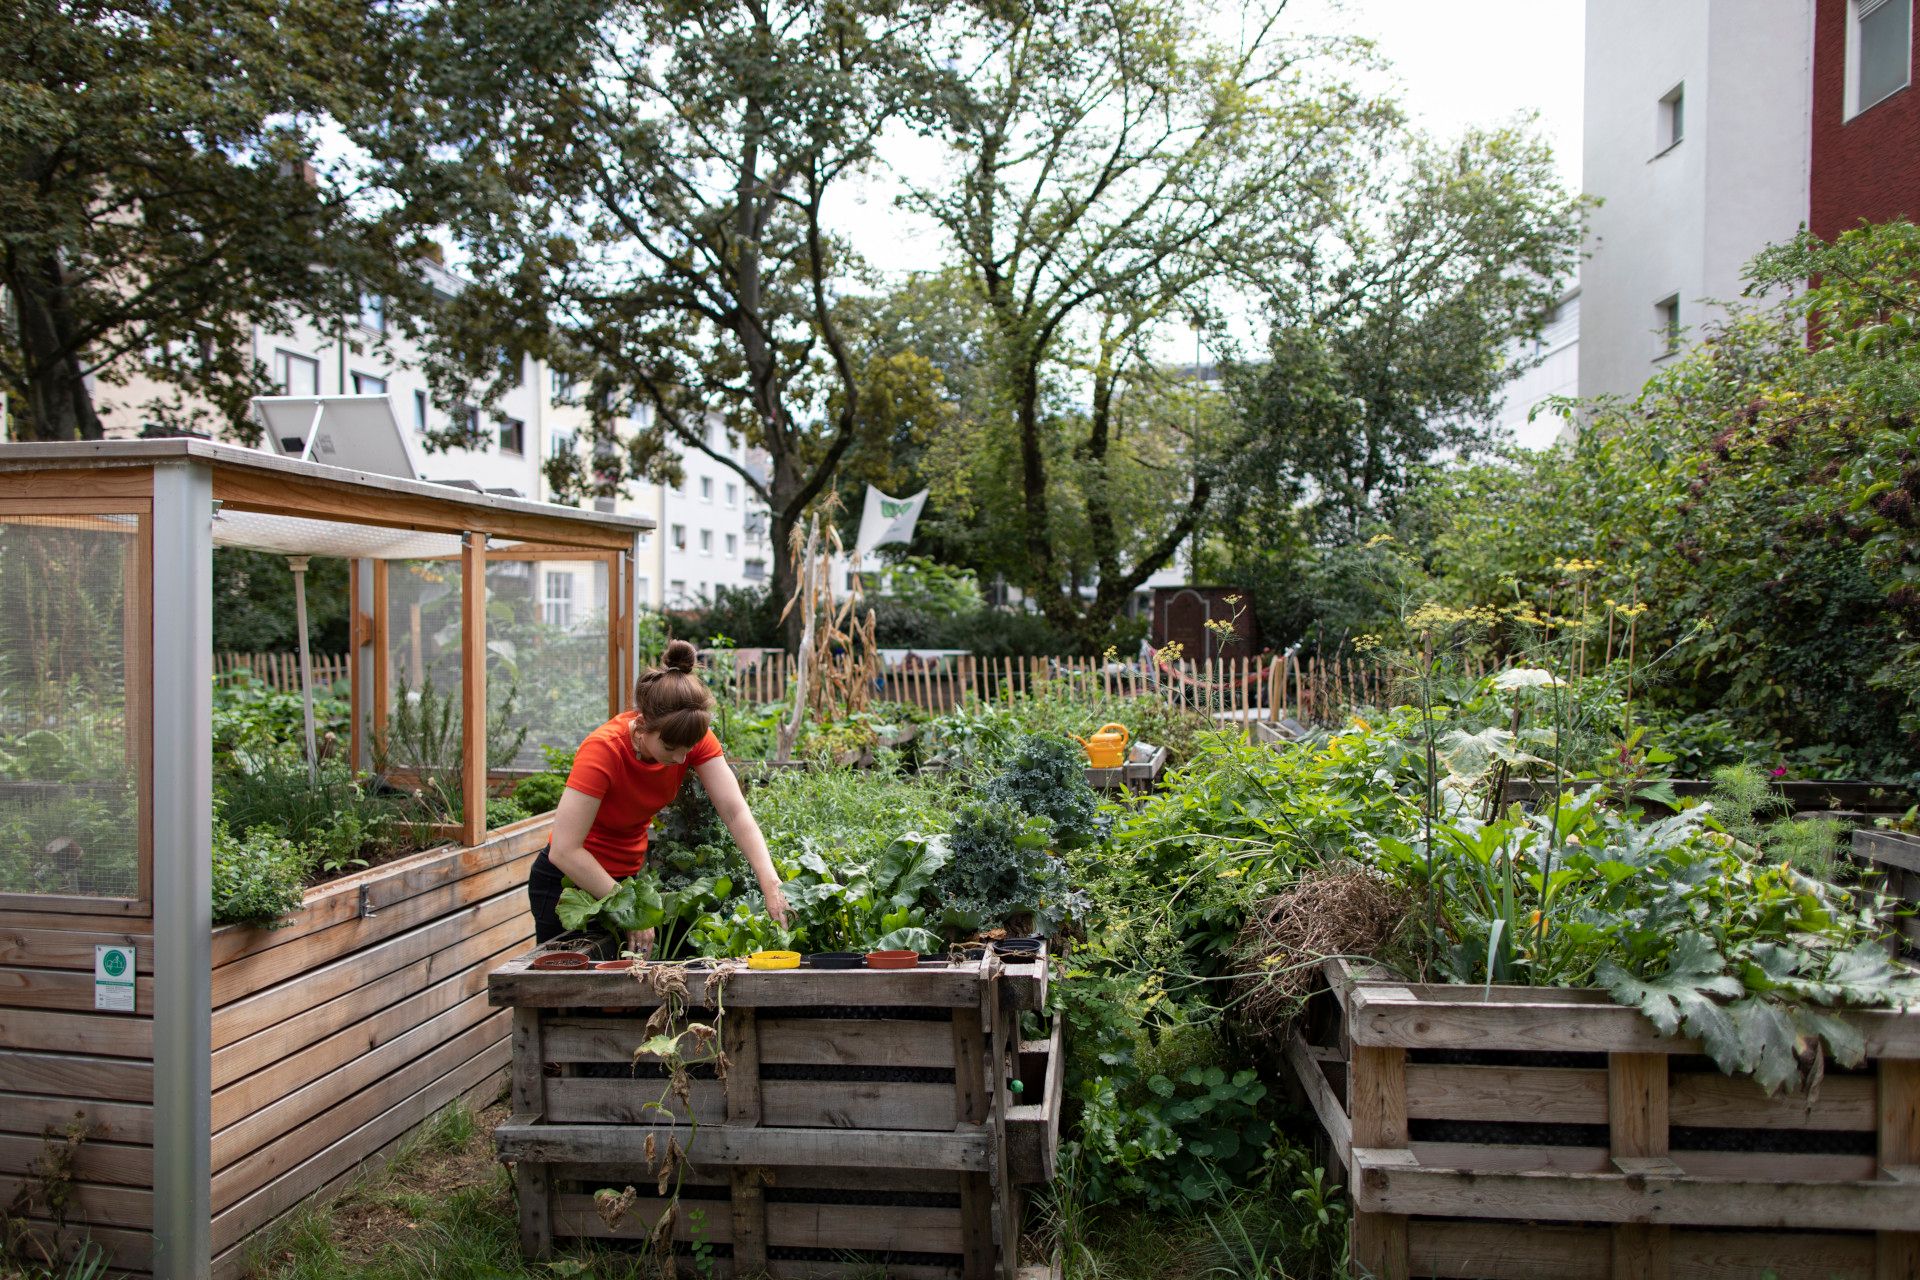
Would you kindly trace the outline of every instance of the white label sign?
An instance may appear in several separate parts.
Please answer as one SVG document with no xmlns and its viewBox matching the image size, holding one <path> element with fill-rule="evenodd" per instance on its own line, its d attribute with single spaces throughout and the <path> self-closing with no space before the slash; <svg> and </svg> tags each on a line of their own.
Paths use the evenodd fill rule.
<svg viewBox="0 0 1920 1280">
<path fill-rule="evenodd" d="M 95 1010 L 134 1012 L 136 1008 L 135 967 L 135 949 L 131 946 L 96 945 L 94 978 Z"/>
</svg>

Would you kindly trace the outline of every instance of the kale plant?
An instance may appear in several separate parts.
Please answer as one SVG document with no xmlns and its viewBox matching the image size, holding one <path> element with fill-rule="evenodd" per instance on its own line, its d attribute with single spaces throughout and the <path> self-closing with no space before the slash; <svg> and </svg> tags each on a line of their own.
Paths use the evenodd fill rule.
<svg viewBox="0 0 1920 1280">
<path fill-rule="evenodd" d="M 1014 916 L 1031 913 L 1038 929 L 1048 933 L 1071 908 L 1071 888 L 1065 865 L 1051 854 L 1054 826 L 1045 816 L 1029 815 L 1010 804 L 970 802 L 960 810 L 948 841 L 950 859 L 933 882 L 933 891 L 943 907 L 943 923 L 955 929 L 977 930 L 1007 923 Z"/>
<path fill-rule="evenodd" d="M 1099 812 L 1098 799 L 1086 782 L 1084 753 L 1079 747 L 1062 738 L 1034 733 L 1023 740 L 1009 765 L 986 784 L 985 793 L 989 803 L 1010 807 L 1024 814 L 1044 818 L 1052 824 L 1052 838 L 1058 846 L 1072 848 L 1105 838 L 1111 821 Z"/>
</svg>

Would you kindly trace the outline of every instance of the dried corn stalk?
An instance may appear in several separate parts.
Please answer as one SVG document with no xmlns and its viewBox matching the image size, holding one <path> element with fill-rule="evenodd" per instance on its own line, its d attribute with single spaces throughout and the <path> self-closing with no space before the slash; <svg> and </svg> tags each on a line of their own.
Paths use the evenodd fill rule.
<svg viewBox="0 0 1920 1280">
<path fill-rule="evenodd" d="M 850 591 L 842 600 L 834 589 L 832 565 L 845 549 L 831 518 L 839 503 L 831 494 L 806 523 L 793 529 L 789 549 L 794 571 L 794 590 L 780 617 L 783 624 L 797 612 L 802 630 L 794 680 L 792 716 L 779 729 L 774 760 L 789 760 L 808 712 L 823 720 L 866 709 L 879 676 L 875 613 L 870 608 L 861 613 L 862 590 L 857 572 Z"/>
</svg>

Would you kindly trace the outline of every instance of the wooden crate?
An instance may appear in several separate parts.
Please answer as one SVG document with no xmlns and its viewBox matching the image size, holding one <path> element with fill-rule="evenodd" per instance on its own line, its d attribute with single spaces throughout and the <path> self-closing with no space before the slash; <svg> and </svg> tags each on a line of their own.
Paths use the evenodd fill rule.
<svg viewBox="0 0 1920 1280">
<path fill-rule="evenodd" d="M 674 1196 L 659 1196 L 645 1149 L 675 1139 L 690 1156 L 672 1234 L 690 1263 L 696 1243 L 708 1250 L 716 1274 L 833 1277 L 884 1271 L 903 1280 L 982 1280 L 1015 1275 L 1020 1185 L 1050 1177 L 1058 1130 L 1060 1039 L 1020 1041 L 1020 1014 L 1041 1010 L 1047 986 L 1047 958 L 1009 966 L 996 957 L 910 971 L 688 971 L 687 1019 L 717 1026 L 727 1063 L 695 1062 L 686 1098 L 672 1095 L 662 1062 L 639 1051 L 660 997 L 627 971 L 535 971 L 536 953 L 502 964 L 489 977 L 489 1000 L 513 1009 L 514 1115 L 495 1132 L 499 1152 L 515 1163 L 524 1249 L 539 1258 L 561 1240 L 645 1240 Z M 595 1190 L 636 1188 L 634 1207 L 610 1223 L 595 1209 Z"/>
<path fill-rule="evenodd" d="M 1721 1074 L 1692 1041 L 1662 1038 L 1642 1016 L 1595 990 L 1412 985 L 1334 961 L 1287 1055 L 1351 1190 L 1353 1274 L 1395 1280 L 1407 1277 L 1761 1277 L 1789 1280 L 1883 1280 L 1920 1275 L 1920 1014 L 1869 1011 L 1847 1014 L 1865 1036 L 1870 1058 L 1860 1071 L 1831 1069 L 1813 1097 L 1767 1097 L 1752 1081 Z"/>
<path fill-rule="evenodd" d="M 1910 951 L 1920 951 L 1920 837 L 1893 831 L 1857 827 L 1852 834 L 1852 852 L 1855 859 L 1885 877 L 1878 887 L 1917 913 L 1896 921 Z"/>
</svg>

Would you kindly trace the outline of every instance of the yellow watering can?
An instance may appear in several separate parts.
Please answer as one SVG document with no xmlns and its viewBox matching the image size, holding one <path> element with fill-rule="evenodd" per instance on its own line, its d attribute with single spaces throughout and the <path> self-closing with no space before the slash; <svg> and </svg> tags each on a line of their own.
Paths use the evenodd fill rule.
<svg viewBox="0 0 1920 1280">
<path fill-rule="evenodd" d="M 1111 722 L 1102 726 L 1088 738 L 1071 735 L 1084 748 L 1091 768 L 1116 768 L 1124 764 L 1130 739 L 1129 732 L 1125 726 Z"/>
</svg>

